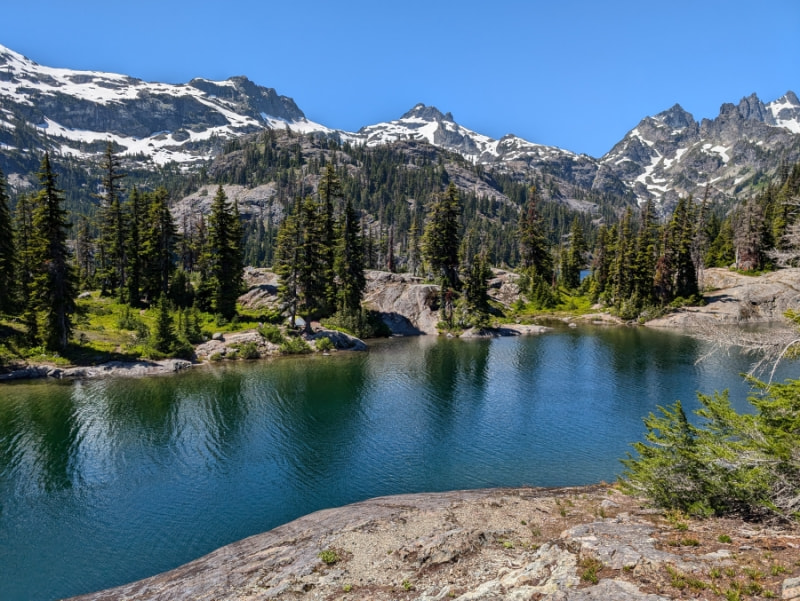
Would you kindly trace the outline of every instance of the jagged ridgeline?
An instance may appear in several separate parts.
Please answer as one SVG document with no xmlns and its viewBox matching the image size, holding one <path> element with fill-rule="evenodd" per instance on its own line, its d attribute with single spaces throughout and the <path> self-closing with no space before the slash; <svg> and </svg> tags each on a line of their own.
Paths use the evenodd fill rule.
<svg viewBox="0 0 800 601">
<path fill-rule="evenodd" d="M 477 253 L 479 244 L 488 249 L 493 265 L 518 265 L 516 233 L 521 210 L 535 189 L 541 201 L 540 211 L 552 244 L 557 245 L 569 233 L 572 222 L 577 219 L 592 244 L 598 223 L 617 221 L 619 211 L 633 202 L 630 198 L 596 194 L 571 186 L 546 173 L 527 178 L 490 170 L 470 162 L 461 156 L 422 142 L 406 141 L 372 147 L 339 142 L 335 138 L 312 134 L 300 135 L 287 131 L 267 130 L 262 133 L 230 141 L 224 150 L 193 183 L 195 191 L 176 203 L 179 227 L 182 221 L 192 222 L 191 214 L 204 214 L 216 184 L 229 185 L 229 196 L 237 198 L 245 223 L 245 263 L 252 265 L 271 265 L 274 239 L 278 227 L 295 199 L 317 194 L 318 184 L 328 165 L 333 165 L 341 183 L 343 196 L 349 199 L 362 217 L 369 267 L 386 268 L 391 260 L 398 269 L 404 269 L 412 237 L 421 233 L 429 203 L 452 182 L 458 187 L 462 206 L 461 223 L 465 236 L 465 254 Z"/>
</svg>

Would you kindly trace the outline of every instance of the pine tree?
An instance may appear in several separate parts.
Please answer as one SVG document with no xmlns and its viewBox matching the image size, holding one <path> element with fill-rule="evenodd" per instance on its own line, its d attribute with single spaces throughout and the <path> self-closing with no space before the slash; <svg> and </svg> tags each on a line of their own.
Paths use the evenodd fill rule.
<svg viewBox="0 0 800 601">
<path fill-rule="evenodd" d="M 625 316 L 638 309 L 638 302 L 634 302 L 633 294 L 634 254 L 634 238 L 632 232 L 632 211 L 629 207 L 625 213 L 618 229 L 619 233 L 615 249 L 612 270 L 610 274 L 611 282 L 611 293 L 610 297 L 613 305 L 619 308 L 626 302 Z"/>
<path fill-rule="evenodd" d="M 10 200 L 7 191 L 7 182 L 2 171 L 0 169 L 0 312 L 10 312 L 14 305 L 14 294 L 16 279 L 16 250 L 14 240 L 14 232 L 9 204 Z"/>
<path fill-rule="evenodd" d="M 734 242 L 736 254 L 736 268 L 746 271 L 755 270 L 762 268 L 765 247 L 764 243 L 765 225 L 763 210 L 755 198 L 749 198 L 736 214 L 733 223 Z"/>
<path fill-rule="evenodd" d="M 279 228 L 276 240 L 275 259 L 273 268 L 279 279 L 278 290 L 278 297 L 282 310 L 288 313 L 290 326 L 295 326 L 300 300 L 300 264 L 302 260 L 302 233 L 299 214 L 300 210 L 300 202 L 298 198 L 291 211 L 287 215 Z"/>
<path fill-rule="evenodd" d="M 636 241 L 636 247 L 634 263 L 633 284 L 633 292 L 642 307 L 651 304 L 654 300 L 655 295 L 654 288 L 654 282 L 659 245 L 659 230 L 655 208 L 652 200 L 648 199 L 642 211 L 640 228 Z"/>
<path fill-rule="evenodd" d="M 221 184 L 212 202 L 208 225 L 207 258 L 207 265 L 212 291 L 214 311 L 226 319 L 232 319 L 236 313 L 236 303 L 242 287 L 243 263 L 241 242 L 242 232 L 238 205 L 229 203 Z"/>
<path fill-rule="evenodd" d="M 412 276 L 417 276 L 419 267 L 421 254 L 420 252 L 419 231 L 419 225 L 417 213 L 415 208 L 408 236 L 408 250 L 407 254 L 408 258 L 408 270 Z"/>
<path fill-rule="evenodd" d="M 451 288 L 457 290 L 459 286 L 458 269 L 459 264 L 460 232 L 459 220 L 461 213 L 461 207 L 457 189 L 451 182 L 444 194 L 435 199 L 429 210 L 427 222 L 422 241 L 422 252 L 427 263 L 440 280 L 443 288 Z"/>
<path fill-rule="evenodd" d="M 562 269 L 562 281 L 567 288 L 574 289 L 580 287 L 580 271 L 585 265 L 585 261 L 584 257 L 587 251 L 585 239 L 583 233 L 583 229 L 577 219 L 573 219 L 570 231 L 570 243 L 568 251 L 565 254 L 565 260 Z"/>
<path fill-rule="evenodd" d="M 56 185 L 56 177 L 52 170 L 48 154 L 45 154 L 40 167 L 39 178 L 41 188 L 36 198 L 33 215 L 33 228 L 36 233 L 34 245 L 34 274 L 31 291 L 31 299 L 42 317 L 42 325 L 41 338 L 46 347 L 53 350 L 62 350 L 66 348 L 72 329 L 72 315 L 75 310 L 76 289 L 75 278 L 69 260 L 69 251 L 67 245 L 67 232 L 69 225 L 66 219 L 66 212 L 62 207 L 63 193 Z"/>
<path fill-rule="evenodd" d="M 669 241 L 673 258 L 675 290 L 675 297 L 688 299 L 698 294 L 699 290 L 696 272 L 692 255 L 692 249 L 695 232 L 694 213 L 691 199 L 680 198 L 673 213 L 672 219 L 669 225 Z"/>
<path fill-rule="evenodd" d="M 91 289 L 93 281 L 93 259 L 94 249 L 93 240 L 91 234 L 89 220 L 84 216 L 79 216 L 75 245 L 75 252 L 76 264 L 78 271 L 78 280 L 79 286 L 83 289 Z"/>
<path fill-rule="evenodd" d="M 35 232 L 33 224 L 34 200 L 26 194 L 22 194 L 18 198 L 15 215 L 16 245 L 16 255 L 18 262 L 16 291 L 17 290 L 19 304 L 23 312 L 23 320 L 27 328 L 28 340 L 31 344 L 36 344 L 38 337 L 38 325 L 35 307 L 31 297 L 36 262 L 35 245 Z"/>
<path fill-rule="evenodd" d="M 156 304 L 158 311 L 152 341 L 153 348 L 161 353 L 167 354 L 171 352 L 176 341 L 176 335 L 172 318 L 170 312 L 169 302 L 166 295 L 160 295 Z"/>
<path fill-rule="evenodd" d="M 352 203 L 348 197 L 341 215 L 335 257 L 336 291 L 337 311 L 344 316 L 354 316 L 360 319 L 361 311 L 361 301 L 366 287 L 364 250 L 358 215 L 353 208 Z"/>
<path fill-rule="evenodd" d="M 482 315 L 487 313 L 489 309 L 488 282 L 492 275 L 485 252 L 481 252 L 475 255 L 466 267 L 467 272 L 464 285 L 464 298 L 466 302 L 468 310 L 472 313 L 472 322 L 476 321 L 476 314 Z"/>
<path fill-rule="evenodd" d="M 320 221 L 321 250 L 322 254 L 321 265 L 324 271 L 320 274 L 326 288 L 326 305 L 332 306 L 336 295 L 333 282 L 334 278 L 334 258 L 336 243 L 336 219 L 335 215 L 336 205 L 342 203 L 344 195 L 340 180 L 332 163 L 328 163 L 318 186 Z"/>
<path fill-rule="evenodd" d="M 655 268 L 653 283 L 654 296 L 659 301 L 662 306 L 667 304 L 675 298 L 675 275 L 674 254 L 670 246 L 669 239 L 669 231 L 665 228 L 662 235 L 663 240 L 662 245 L 662 252 L 657 260 Z"/>
<path fill-rule="evenodd" d="M 594 283 L 594 294 L 598 300 L 604 293 L 610 281 L 610 277 L 613 253 L 616 242 L 616 227 L 608 228 L 604 225 L 602 225 L 597 235 L 597 244 L 594 252 L 594 256 L 592 266 L 592 276 Z"/>
<path fill-rule="evenodd" d="M 332 256 L 330 249 L 325 244 L 326 235 L 322 207 L 311 196 L 307 196 L 300 206 L 301 260 L 299 267 L 299 285 L 301 293 L 301 303 L 303 311 L 310 316 L 320 316 L 329 315 L 331 311 L 329 301 L 331 297 L 332 283 L 330 276 L 333 266 L 330 262 Z"/>
<path fill-rule="evenodd" d="M 162 187 L 149 194 L 150 200 L 147 215 L 147 222 L 142 240 L 142 262 L 144 266 L 142 287 L 144 295 L 153 303 L 159 296 L 168 294 L 171 276 L 175 268 L 175 250 L 177 233 L 168 204 L 168 192 Z"/>
<path fill-rule="evenodd" d="M 146 222 L 147 211 L 146 206 L 146 199 L 138 190 L 135 185 L 131 191 L 125 207 L 127 226 L 125 245 L 129 249 L 138 249 L 127 253 L 126 282 L 128 303 L 135 307 L 141 305 L 142 286 L 144 267 L 142 255 L 139 251 Z"/>
<path fill-rule="evenodd" d="M 520 267 L 524 270 L 533 269 L 536 275 L 544 281 L 549 282 L 553 275 L 553 263 L 543 222 L 538 210 L 539 197 L 536 188 L 532 187 L 527 206 L 520 218 L 517 230 L 520 260 Z"/>
<path fill-rule="evenodd" d="M 710 245 L 705 256 L 704 262 L 707 266 L 716 267 L 727 267 L 731 265 L 735 262 L 735 252 L 733 238 L 732 222 L 730 218 L 726 218 L 719 226 L 719 230 Z"/>
<path fill-rule="evenodd" d="M 101 200 L 99 234 L 102 262 L 98 271 L 102 294 L 115 294 L 123 301 L 126 291 L 125 287 L 126 263 L 126 222 L 122 204 L 120 187 L 118 183 L 125 175 L 119 172 L 120 159 L 113 151 L 113 146 L 110 141 L 106 147 L 102 163 L 103 175 L 101 182 L 103 193 L 98 196 Z"/>
</svg>

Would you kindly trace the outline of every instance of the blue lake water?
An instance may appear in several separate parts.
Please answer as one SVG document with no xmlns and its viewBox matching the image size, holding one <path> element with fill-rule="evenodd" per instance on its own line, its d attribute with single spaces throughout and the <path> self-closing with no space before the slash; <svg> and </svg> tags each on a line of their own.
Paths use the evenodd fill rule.
<svg viewBox="0 0 800 601">
<path fill-rule="evenodd" d="M 516 485 L 555 486 L 614 481 L 630 443 L 643 436 L 642 417 L 679 398 L 689 410 L 697 407 L 696 393 L 730 388 L 735 405 L 745 409 L 749 389 L 739 375 L 748 368 L 747 358 L 723 354 L 695 363 L 708 349 L 700 342 L 677 334 L 637 328 L 602 328 L 585 326 L 531 337 L 465 341 L 430 337 L 375 342 L 368 353 L 347 353 L 203 367 L 176 376 L 63 383 L 41 381 L 0 386 L 0 600 L 48 600 L 111 587 L 172 568 L 225 544 L 274 527 L 313 511 L 386 494 Z M 783 366 L 777 377 L 795 377 L 796 365 Z"/>
</svg>

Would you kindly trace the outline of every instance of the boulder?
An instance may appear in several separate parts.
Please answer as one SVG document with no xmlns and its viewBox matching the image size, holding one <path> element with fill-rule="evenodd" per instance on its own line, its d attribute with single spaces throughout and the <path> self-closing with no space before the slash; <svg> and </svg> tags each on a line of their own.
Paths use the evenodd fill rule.
<svg viewBox="0 0 800 601">
<path fill-rule="evenodd" d="M 422 279 L 406 274 L 397 274 L 380 271 L 370 270 L 366 272 L 367 287 L 364 299 L 364 306 L 382 314 L 383 321 L 391 330 L 393 334 L 402 335 L 437 334 L 436 325 L 439 321 L 438 309 L 439 287 L 435 285 L 422 283 Z"/>
</svg>

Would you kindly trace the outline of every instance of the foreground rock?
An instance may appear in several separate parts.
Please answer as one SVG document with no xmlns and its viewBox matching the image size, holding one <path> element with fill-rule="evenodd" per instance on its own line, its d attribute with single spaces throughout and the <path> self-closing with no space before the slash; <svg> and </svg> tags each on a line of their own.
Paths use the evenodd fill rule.
<svg viewBox="0 0 800 601">
<path fill-rule="evenodd" d="M 712 268 L 704 272 L 701 286 L 704 291 L 705 307 L 686 307 L 662 317 L 648 322 L 647 326 L 660 327 L 678 327 L 689 328 L 698 326 L 740 324 L 745 323 L 763 323 L 782 320 L 785 310 L 800 308 L 800 269 L 794 268 L 767 273 L 757 277 L 744 275 L 724 269 Z"/>
<path fill-rule="evenodd" d="M 397 599 L 484 601 L 499 599 L 546 599 L 554 601 L 614 600 L 656 600 L 695 597 L 725 599 L 728 592 L 793 599 L 800 590 L 800 532 L 796 530 L 771 530 L 733 520 L 669 520 L 607 486 L 551 490 L 523 488 L 408 495 L 380 498 L 308 515 L 271 531 L 234 543 L 173 571 L 118 588 L 77 598 L 83 601 L 118 600 L 169 600 L 344 599 L 348 600 Z"/>
</svg>

